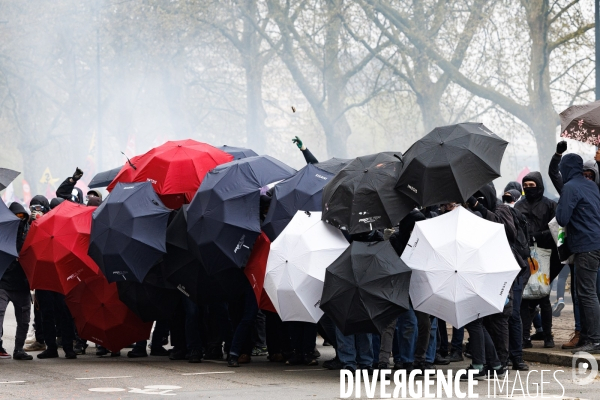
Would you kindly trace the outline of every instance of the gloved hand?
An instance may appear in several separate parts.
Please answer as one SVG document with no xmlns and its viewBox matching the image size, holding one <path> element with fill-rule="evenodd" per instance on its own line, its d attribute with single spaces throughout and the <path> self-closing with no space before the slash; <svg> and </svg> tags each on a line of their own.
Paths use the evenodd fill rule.
<svg viewBox="0 0 600 400">
<path fill-rule="evenodd" d="M 567 149 L 567 142 L 563 140 L 563 141 L 558 142 L 556 148 L 556 153 L 560 155 L 562 155 Z"/>
<path fill-rule="evenodd" d="M 293 139 L 292 140 L 293 143 L 297 145 L 297 146 L 300 150 L 304 150 L 306 149 L 303 144 L 302 140 L 297 136 Z"/>
<path fill-rule="evenodd" d="M 72 177 L 73 181 L 77 182 L 83 175 L 85 173 L 82 170 L 77 167 Z"/>
<path fill-rule="evenodd" d="M 468 200 L 467 198 L 467 203 L 472 210 L 476 205 L 478 201 L 477 200 L 474 196 L 471 196 Z"/>
<path fill-rule="evenodd" d="M 387 228 L 385 229 L 384 230 L 383 239 L 385 240 L 389 240 L 389 239 L 395 232 L 396 231 L 392 228 Z"/>
</svg>

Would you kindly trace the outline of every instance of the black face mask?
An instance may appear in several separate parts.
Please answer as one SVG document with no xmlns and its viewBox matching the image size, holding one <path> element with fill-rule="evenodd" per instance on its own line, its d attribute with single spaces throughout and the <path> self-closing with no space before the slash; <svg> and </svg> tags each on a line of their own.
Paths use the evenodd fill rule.
<svg viewBox="0 0 600 400">
<path fill-rule="evenodd" d="M 525 195 L 527 200 L 531 202 L 531 201 L 535 201 L 541 199 L 543 192 L 537 187 L 531 187 L 527 188 L 524 188 Z"/>
<path fill-rule="evenodd" d="M 513 196 L 509 194 L 510 195 L 503 195 L 502 198 L 503 203 L 513 203 L 514 201 Z"/>
</svg>

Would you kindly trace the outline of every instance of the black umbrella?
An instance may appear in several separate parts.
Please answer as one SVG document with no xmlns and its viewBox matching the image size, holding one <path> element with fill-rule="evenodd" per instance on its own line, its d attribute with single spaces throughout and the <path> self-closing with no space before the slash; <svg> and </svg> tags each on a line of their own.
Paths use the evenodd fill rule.
<svg viewBox="0 0 600 400">
<path fill-rule="evenodd" d="M 217 148 L 225 152 L 230 154 L 237 160 L 246 158 L 251 157 L 258 156 L 258 154 L 252 150 L 250 149 L 243 148 L 230 146 L 226 145 L 224 145 Z"/>
<path fill-rule="evenodd" d="M 14 180 L 20 173 L 20 172 L 5 168 L 0 168 L 0 191 L 3 190 L 11 184 Z"/>
<path fill-rule="evenodd" d="M 350 159 L 342 159 L 334 157 L 325 161 L 314 164 L 313 165 L 320 169 L 331 173 L 335 175 L 338 173 L 349 164 L 354 160 Z"/>
<path fill-rule="evenodd" d="M 163 276 L 163 267 L 160 262 L 152 268 L 146 276 L 143 283 L 128 281 L 120 281 L 116 283 L 120 300 L 134 313 L 145 322 L 158 321 L 169 321 L 172 317 L 175 310 L 181 300 L 180 294 Z"/>
<path fill-rule="evenodd" d="M 114 179 L 118 174 L 123 167 L 119 167 L 110 170 L 97 173 L 92 179 L 88 185 L 89 189 L 94 188 L 107 187 Z"/>
<path fill-rule="evenodd" d="M 324 285 L 320 306 L 323 311 L 331 318 L 344 335 L 349 335 L 355 333 L 381 333 L 393 319 L 397 318 L 401 313 L 409 309 L 409 287 L 411 275 L 411 270 L 400 258 L 389 241 L 368 243 L 355 241 L 326 269 Z"/>
<path fill-rule="evenodd" d="M 16 241 L 19 228 L 20 220 L 14 213 L 10 211 L 3 201 L 0 201 L 0 280 L 5 272 L 16 259 L 18 256 Z"/>
<path fill-rule="evenodd" d="M 269 156 L 256 156 L 234 161 L 216 167 L 206 175 L 188 210 L 188 233 L 194 244 L 192 251 L 201 260 L 209 275 L 213 275 L 228 268 L 240 268 L 245 265 L 261 229 L 260 214 L 260 192 L 265 186 L 290 177 L 296 173 L 294 169 Z"/>
<path fill-rule="evenodd" d="M 166 244 L 167 252 L 163 258 L 163 276 L 178 290 L 198 304 L 206 304 L 231 300 L 239 295 L 242 282 L 246 279 L 240 269 L 228 269 L 220 272 L 214 277 L 209 276 L 199 260 L 189 251 L 186 216 L 189 205 L 184 205 L 177 213 L 167 228 Z"/>
<path fill-rule="evenodd" d="M 438 127 L 412 145 L 403 157 L 404 167 L 396 188 L 424 207 L 439 204 L 454 202 L 464 202 L 481 187 L 500 176 L 500 167 L 504 151 L 508 143 L 493 133 L 481 123 L 462 123 L 455 125 Z"/>
<path fill-rule="evenodd" d="M 275 186 L 272 199 L 270 203 L 268 212 L 263 223 L 262 229 L 271 241 L 275 240 L 299 210 L 306 211 L 322 211 L 322 197 L 323 187 L 333 178 L 334 173 L 327 172 L 319 168 L 319 164 L 308 164 L 300 170 L 292 177 L 282 182 Z"/>
<path fill-rule="evenodd" d="M 101 269 L 109 282 L 113 282 L 125 280 L 138 282 L 142 282 L 149 271 L 159 260 L 166 251 L 165 241 L 167 224 L 170 210 L 164 206 L 154 191 L 150 182 L 139 183 L 118 183 L 108 197 L 93 214 L 90 242 L 88 253 Z"/>
<path fill-rule="evenodd" d="M 394 226 L 416 206 L 414 202 L 393 188 L 400 175 L 402 164 L 400 160 L 401 153 L 379 153 L 356 158 L 352 161 L 333 178 L 325 187 L 323 191 L 323 209 L 322 219 L 334 226 L 353 234 L 371 231 L 375 229 L 390 228 Z"/>
</svg>

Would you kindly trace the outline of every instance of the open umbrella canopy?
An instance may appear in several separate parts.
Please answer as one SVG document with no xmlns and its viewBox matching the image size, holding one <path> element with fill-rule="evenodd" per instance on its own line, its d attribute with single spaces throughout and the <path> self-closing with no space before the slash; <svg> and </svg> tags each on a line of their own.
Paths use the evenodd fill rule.
<svg viewBox="0 0 600 400">
<path fill-rule="evenodd" d="M 299 211 L 282 233 L 271 245 L 271 250 L 268 257 L 264 287 L 276 310 L 283 321 L 301 321 L 317 323 L 323 314 L 320 305 L 326 268 L 343 253 L 349 245 L 342 232 L 321 221 L 321 212 L 303 212 Z"/>
<path fill-rule="evenodd" d="M 263 222 L 262 228 L 271 241 L 275 240 L 295 215 L 297 211 L 322 211 L 322 199 L 323 187 L 333 178 L 334 174 L 320 169 L 318 164 L 308 164 L 297 172 L 295 175 L 276 185 L 274 189 L 272 199 L 269 206 L 269 210 Z"/>
<path fill-rule="evenodd" d="M 322 170 L 330 173 L 334 175 L 338 173 L 354 160 L 350 159 L 342 159 L 333 157 L 333 158 L 318 163 L 313 165 Z"/>
<path fill-rule="evenodd" d="M 65 298 L 66 303 L 72 315 L 80 337 L 106 347 L 110 351 L 116 352 L 136 341 L 146 340 L 149 336 L 152 326 L 151 322 L 145 323 L 131 311 L 119 299 L 116 283 L 109 284 L 104 276 L 98 275 L 80 282 Z"/>
<path fill-rule="evenodd" d="M 208 173 L 188 209 L 188 233 L 194 244 L 193 251 L 202 262 L 209 275 L 213 275 L 220 271 L 230 268 L 241 268 L 246 264 L 253 245 L 261 231 L 260 210 L 260 190 L 265 186 L 290 177 L 296 173 L 294 169 L 269 156 L 257 156 L 234 161 L 217 167 Z"/>
<path fill-rule="evenodd" d="M 145 154 L 132 158 L 131 163 L 126 163 L 107 189 L 111 192 L 118 182 L 151 182 L 156 192 L 167 207 L 176 209 L 190 202 L 207 172 L 216 166 L 233 160 L 233 156 L 207 144 L 188 139 L 177 141 L 170 141 L 158 147 L 152 149 Z"/>
<path fill-rule="evenodd" d="M 436 128 L 412 145 L 404 155 L 403 162 L 404 166 L 396 187 L 400 191 L 423 207 L 452 202 L 464 202 L 481 187 L 499 177 L 502 158 L 508 143 L 493 133 L 481 123 L 462 123 L 455 125 L 445 126 Z"/>
<path fill-rule="evenodd" d="M 11 264 L 15 261 L 18 256 L 16 241 L 21 220 L 12 213 L 3 201 L 0 201 L 0 280 Z"/>
<path fill-rule="evenodd" d="M 410 289 L 410 295 L 414 309 L 443 319 L 455 327 L 461 327 L 478 318 L 497 313 L 502 311 L 513 281 L 521 269 L 515 260 L 507 239 L 504 226 L 476 216 L 461 206 L 454 210 L 433 219 L 417 222 L 410 238 L 408 245 L 401 258 L 412 270 Z"/>
<path fill-rule="evenodd" d="M 107 187 L 115 178 L 119 173 L 123 167 L 118 167 L 110 170 L 97 173 L 92 179 L 88 185 L 89 189 L 96 188 Z"/>
<path fill-rule="evenodd" d="M 16 171 L 6 168 L 0 168 L 0 191 L 5 189 L 9 186 L 20 173 L 20 172 Z"/>
<path fill-rule="evenodd" d="M 344 335 L 348 335 L 356 333 L 380 333 L 395 319 L 403 312 L 409 309 L 409 286 L 411 274 L 411 270 L 400 258 L 389 241 L 367 243 L 354 241 L 344 253 L 327 268 L 321 301 L 321 308 L 334 322 Z"/>
<path fill-rule="evenodd" d="M 258 156 L 258 154 L 252 150 L 251 149 L 236 147 L 232 146 L 224 145 L 216 148 L 227 153 L 231 155 L 237 160 L 250 157 Z"/>
<path fill-rule="evenodd" d="M 264 282 L 268 257 L 270 250 L 270 241 L 266 234 L 263 231 L 258 238 L 254 246 L 247 264 L 243 271 L 251 285 L 255 294 L 259 308 L 267 311 L 276 312 L 276 311 L 264 288 Z"/>
<path fill-rule="evenodd" d="M 66 200 L 56 207 L 43 217 L 34 221 L 31 226 L 20 254 L 20 263 L 28 279 L 31 289 L 44 289 L 67 295 L 80 281 L 99 275 L 99 269 L 95 262 L 88 254 L 92 221 L 92 215 L 96 208 L 74 203 Z"/>
<path fill-rule="evenodd" d="M 572 139 L 589 144 L 597 146 L 600 144 L 600 100 L 583 105 L 575 105 L 568 108 L 560 113 L 561 123 L 561 137 Z"/>
<path fill-rule="evenodd" d="M 377 229 L 390 228 L 398 224 L 416 205 L 413 201 L 394 189 L 399 178 L 402 167 L 400 159 L 401 153 L 380 153 L 356 158 L 352 161 L 327 183 L 323 190 L 323 220 L 332 225 L 353 234 L 371 231 Z"/>
<path fill-rule="evenodd" d="M 88 253 L 101 269 L 109 282 L 128 280 L 142 282 L 148 272 L 159 260 L 166 251 L 165 239 L 167 226 L 170 210 L 163 205 L 154 191 L 150 182 L 140 183 L 118 183 L 110 195 L 95 211 L 93 215 L 90 243 Z"/>
</svg>

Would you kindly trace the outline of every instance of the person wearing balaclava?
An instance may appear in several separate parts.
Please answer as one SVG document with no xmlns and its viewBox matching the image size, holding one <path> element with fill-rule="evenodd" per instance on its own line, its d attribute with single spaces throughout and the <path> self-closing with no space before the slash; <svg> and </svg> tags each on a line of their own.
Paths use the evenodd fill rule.
<svg viewBox="0 0 600 400">
<path fill-rule="evenodd" d="M 82 204 L 84 203 L 83 194 L 82 190 L 76 187 L 75 186 L 77 182 L 83 176 L 84 172 L 80 169 L 76 167 L 74 174 L 61 183 L 56 192 L 56 196 L 76 203 Z"/>
<path fill-rule="evenodd" d="M 550 283 L 557 276 L 562 268 L 556 247 L 548 226 L 549 222 L 554 218 L 557 205 L 554 201 L 544 196 L 544 183 L 540 172 L 535 171 L 526 175 L 522 181 L 526 198 L 515 204 L 515 209 L 521 212 L 527 219 L 531 245 L 536 245 L 541 248 L 552 250 L 550 261 Z M 521 315 L 523 323 L 523 348 L 532 348 L 530 334 L 531 323 L 534 315 L 536 306 L 540 305 L 545 348 L 554 348 L 552 333 L 552 308 L 549 295 L 540 299 L 530 300 L 523 300 L 521 306 Z"/>
</svg>

